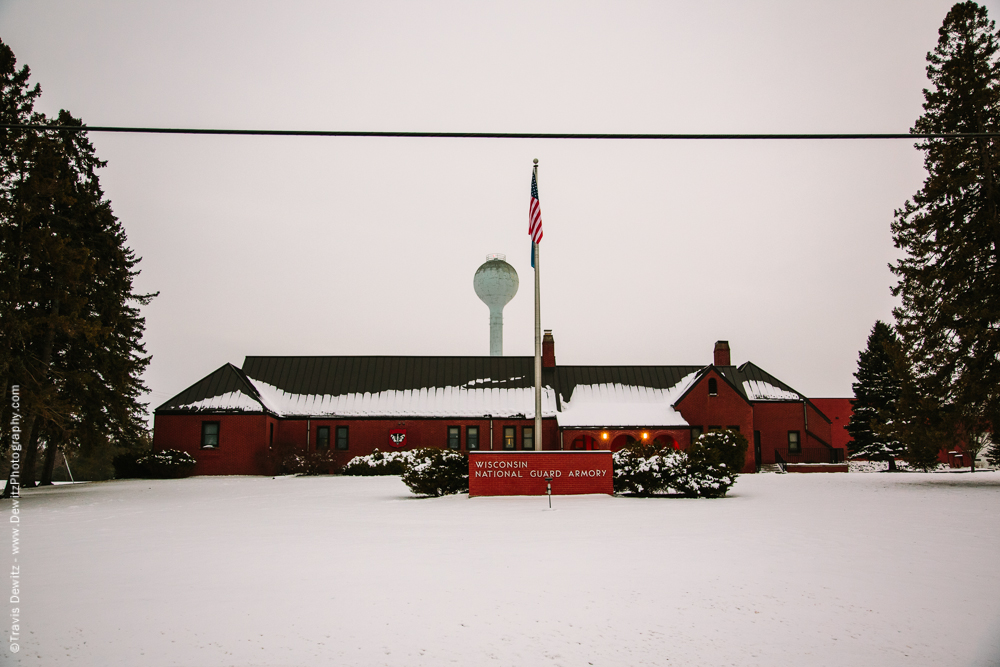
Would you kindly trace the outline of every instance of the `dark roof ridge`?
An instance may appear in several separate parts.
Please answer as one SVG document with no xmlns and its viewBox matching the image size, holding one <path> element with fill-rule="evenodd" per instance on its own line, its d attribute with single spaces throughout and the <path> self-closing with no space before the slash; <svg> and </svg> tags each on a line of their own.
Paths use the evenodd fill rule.
<svg viewBox="0 0 1000 667">
<path fill-rule="evenodd" d="M 377 354 L 365 355 L 353 355 L 244 355 L 244 366 L 247 359 L 526 359 L 533 360 L 534 356 L 524 355 L 505 355 L 501 356 L 483 355 L 381 355 Z"/>
<path fill-rule="evenodd" d="M 258 391 L 242 370 L 231 363 L 227 362 L 198 381 L 186 388 L 157 407 L 154 412 L 162 410 L 180 410 L 182 405 L 187 405 L 235 391 L 239 391 L 258 403 L 263 412 L 270 412 L 264 404 Z M 173 408 L 169 406 L 176 404 Z"/>
</svg>

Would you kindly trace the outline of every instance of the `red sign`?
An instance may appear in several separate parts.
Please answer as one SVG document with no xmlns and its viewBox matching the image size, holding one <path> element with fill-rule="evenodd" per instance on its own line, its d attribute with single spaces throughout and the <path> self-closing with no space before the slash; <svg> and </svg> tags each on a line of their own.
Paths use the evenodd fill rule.
<svg viewBox="0 0 1000 667">
<path fill-rule="evenodd" d="M 501 452 L 487 451 L 469 452 L 469 496 L 515 495 L 543 495 L 547 493 L 547 478 L 551 479 L 552 495 L 591 494 L 613 494 L 613 464 L 611 451 L 586 450 L 582 451 Z"/>
<path fill-rule="evenodd" d="M 406 432 L 405 428 L 395 428 L 389 430 L 390 445 L 394 447 L 402 447 L 405 443 Z"/>
</svg>

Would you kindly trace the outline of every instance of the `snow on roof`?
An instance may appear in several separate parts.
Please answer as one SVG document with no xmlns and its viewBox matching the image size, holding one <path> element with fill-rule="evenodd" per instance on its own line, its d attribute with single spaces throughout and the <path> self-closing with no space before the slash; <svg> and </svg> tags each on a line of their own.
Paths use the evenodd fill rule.
<svg viewBox="0 0 1000 667">
<path fill-rule="evenodd" d="M 512 383 L 524 379 L 524 376 L 517 376 L 515 377 L 498 379 L 484 378 L 471 380 L 463 385 L 471 387 L 480 384 L 497 384 Z"/>
<path fill-rule="evenodd" d="M 697 377 L 698 373 L 691 373 L 683 378 L 674 386 L 666 389 L 613 383 L 576 385 L 570 400 L 562 399 L 562 410 L 556 415 L 559 427 L 578 428 L 624 426 L 687 426 L 688 422 L 673 407 L 674 402 L 679 399 Z"/>
<path fill-rule="evenodd" d="M 198 411 L 221 410 L 253 412 L 259 412 L 262 404 L 241 391 L 232 391 L 216 396 L 207 398 L 191 403 L 180 405 L 179 409 Z"/>
<path fill-rule="evenodd" d="M 798 393 L 782 389 L 764 381 L 754 380 L 748 380 L 743 382 L 743 388 L 749 400 L 766 401 L 771 400 L 775 401 L 788 400 L 793 400 L 797 401 L 802 399 Z"/>
<path fill-rule="evenodd" d="M 260 394 L 262 404 L 271 411 L 282 416 L 301 415 L 343 417 L 480 417 L 487 415 L 501 418 L 522 415 L 527 419 L 534 418 L 534 388 L 448 386 L 405 390 L 393 390 L 335 395 L 311 395 L 290 393 L 251 377 L 253 384 Z M 551 387 L 543 387 L 542 417 L 551 417 L 556 415 L 555 393 Z"/>
</svg>

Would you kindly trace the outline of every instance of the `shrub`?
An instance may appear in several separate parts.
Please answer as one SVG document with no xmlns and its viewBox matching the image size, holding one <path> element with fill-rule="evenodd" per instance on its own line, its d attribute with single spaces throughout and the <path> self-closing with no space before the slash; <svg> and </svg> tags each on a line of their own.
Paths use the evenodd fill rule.
<svg viewBox="0 0 1000 667">
<path fill-rule="evenodd" d="M 314 475 L 329 474 L 330 470 L 334 465 L 333 456 L 330 452 L 305 452 L 294 450 L 286 454 L 281 460 L 280 471 L 286 474 L 292 474 L 305 476 Z"/>
<path fill-rule="evenodd" d="M 167 479 L 188 477 L 193 471 L 197 461 L 188 453 L 183 451 L 170 449 L 148 454 L 137 459 L 136 464 L 150 477 L 158 479 Z"/>
<path fill-rule="evenodd" d="M 402 475 L 405 471 L 407 464 L 413 460 L 413 452 L 420 450 L 395 451 L 383 452 L 376 449 L 370 455 L 353 457 L 341 470 L 343 475 L 366 476 L 391 475 Z"/>
<path fill-rule="evenodd" d="M 682 468 L 670 484 L 672 488 L 688 497 L 699 497 L 716 498 L 724 496 L 736 480 L 736 473 L 722 459 L 721 452 L 702 442 L 704 435 L 684 453 L 684 460 Z"/>
<path fill-rule="evenodd" d="M 658 449 L 653 445 L 638 443 L 625 447 L 614 454 L 614 492 L 647 496 L 672 490 L 689 497 L 722 497 L 735 482 L 737 473 L 742 469 L 748 444 L 745 438 L 736 431 L 727 430 L 710 432 L 703 435 L 687 451 L 680 451 L 669 448 Z"/>
<path fill-rule="evenodd" d="M 112 464 L 114 469 L 114 479 L 142 478 L 147 477 L 148 473 L 144 466 L 139 463 L 139 460 L 151 454 L 147 451 L 145 452 L 125 452 L 115 455 L 112 460 Z"/>
<path fill-rule="evenodd" d="M 700 436 L 697 443 L 716 452 L 716 462 L 725 464 L 727 468 L 735 474 L 739 474 L 744 468 L 748 444 L 747 439 L 738 431 L 728 429 L 719 431 L 710 431 Z"/>
<path fill-rule="evenodd" d="M 469 487 L 468 482 L 468 456 L 456 451 L 431 448 L 425 448 L 409 451 L 410 460 L 402 476 L 402 480 L 414 494 L 434 497 L 450 494 L 467 492 Z"/>
<path fill-rule="evenodd" d="M 668 447 L 661 450 L 652 445 L 637 443 L 623 448 L 613 454 L 614 489 L 616 493 L 626 493 L 645 497 L 657 493 L 664 492 L 671 486 L 670 482 L 678 473 L 679 465 L 683 458 L 683 454 Z"/>
</svg>

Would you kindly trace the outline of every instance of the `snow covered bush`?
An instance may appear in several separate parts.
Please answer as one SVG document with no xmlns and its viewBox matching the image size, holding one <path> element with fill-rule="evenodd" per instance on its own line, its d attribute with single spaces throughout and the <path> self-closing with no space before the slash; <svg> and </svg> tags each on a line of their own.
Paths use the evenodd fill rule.
<svg viewBox="0 0 1000 667">
<path fill-rule="evenodd" d="M 413 460 L 413 453 L 418 450 L 395 451 L 385 452 L 375 449 L 370 455 L 353 457 L 340 472 L 345 475 L 362 476 L 397 475 L 403 475 L 407 465 Z"/>
<path fill-rule="evenodd" d="M 848 460 L 849 473 L 869 473 L 888 472 L 888 463 L 884 461 L 856 460 Z M 929 472 L 946 470 L 950 467 L 946 464 L 938 462 L 927 467 L 912 464 L 904 460 L 897 460 L 895 464 L 895 470 L 898 472 Z"/>
<path fill-rule="evenodd" d="M 668 448 L 658 450 L 652 445 L 637 443 L 621 449 L 613 455 L 615 492 L 643 496 L 672 491 L 691 497 L 722 497 L 736 481 L 736 476 L 742 468 L 748 445 L 747 440 L 736 431 L 726 430 L 706 433 L 686 451 L 675 450 Z"/>
<path fill-rule="evenodd" d="M 735 474 L 739 474 L 744 468 L 749 443 L 745 437 L 738 431 L 727 429 L 716 431 L 712 431 L 702 434 L 697 442 L 706 447 L 716 452 L 719 461 L 724 464 Z"/>
<path fill-rule="evenodd" d="M 186 477 L 192 474 L 196 463 L 195 459 L 188 453 L 183 451 L 171 449 L 152 453 L 138 459 L 137 463 L 140 468 L 146 471 L 149 477 L 160 479 L 168 479 Z"/>
<path fill-rule="evenodd" d="M 672 480 L 669 486 L 688 497 L 697 497 L 716 498 L 724 496 L 735 482 L 737 473 L 723 459 L 723 452 L 704 442 L 705 434 L 684 453 L 683 471 Z"/>
<path fill-rule="evenodd" d="M 671 482 L 683 468 L 684 456 L 682 452 L 667 448 L 658 450 L 655 446 L 641 443 L 637 443 L 625 447 L 613 454 L 613 480 L 615 492 L 647 497 L 656 493 L 666 492 L 671 486 Z"/>
<path fill-rule="evenodd" d="M 329 452 L 305 452 L 294 450 L 285 455 L 281 462 L 281 471 L 286 474 L 305 475 L 303 476 L 329 474 L 331 469 L 335 466 L 334 455 Z"/>
<path fill-rule="evenodd" d="M 410 450 L 410 459 L 402 476 L 402 480 L 414 494 L 434 497 L 450 494 L 467 492 L 469 487 L 468 476 L 468 456 L 459 452 L 433 448 Z"/>
</svg>

